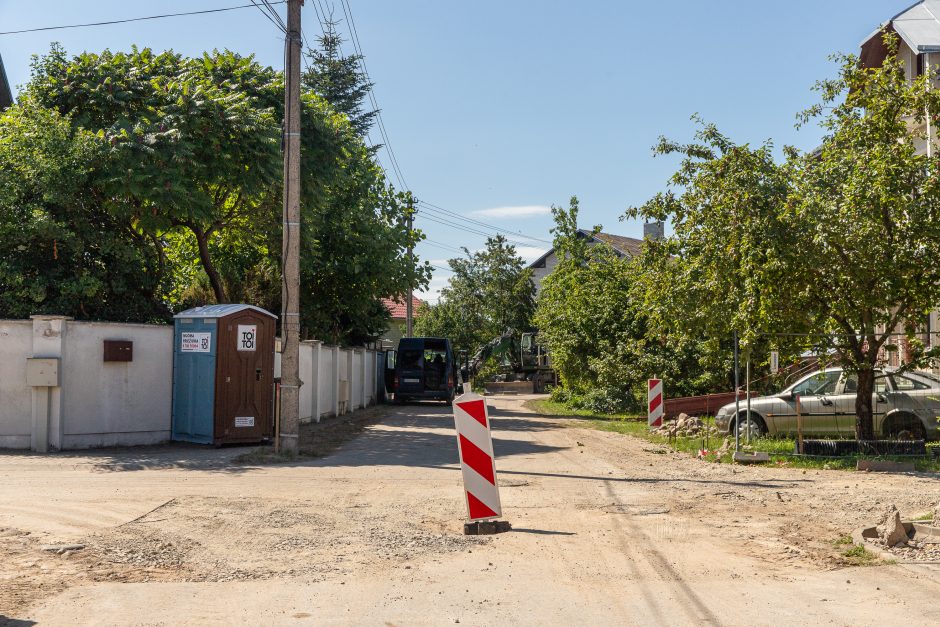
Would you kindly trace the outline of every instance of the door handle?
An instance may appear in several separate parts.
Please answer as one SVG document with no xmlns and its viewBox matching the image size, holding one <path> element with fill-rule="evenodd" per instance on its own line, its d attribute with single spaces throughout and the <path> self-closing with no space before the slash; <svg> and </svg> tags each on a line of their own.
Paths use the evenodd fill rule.
<svg viewBox="0 0 940 627">
<path fill-rule="evenodd" d="M 256 376 L 256 381 L 261 381 L 262 379 L 262 371 L 259 367 L 255 372 Z"/>
<path fill-rule="evenodd" d="M 830 406 L 834 403 L 829 399 L 825 397 L 820 397 L 820 401 L 822 405 L 826 406 Z"/>
</svg>

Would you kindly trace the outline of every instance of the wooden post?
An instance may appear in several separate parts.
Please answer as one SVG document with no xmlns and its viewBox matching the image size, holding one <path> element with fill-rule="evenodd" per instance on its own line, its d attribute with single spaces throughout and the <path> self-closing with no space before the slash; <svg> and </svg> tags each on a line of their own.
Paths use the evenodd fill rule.
<svg viewBox="0 0 940 627">
<path fill-rule="evenodd" d="M 798 449 L 800 454 L 804 454 L 803 435 L 803 423 L 802 419 L 800 398 L 797 394 L 796 399 L 797 427 Z"/>
</svg>

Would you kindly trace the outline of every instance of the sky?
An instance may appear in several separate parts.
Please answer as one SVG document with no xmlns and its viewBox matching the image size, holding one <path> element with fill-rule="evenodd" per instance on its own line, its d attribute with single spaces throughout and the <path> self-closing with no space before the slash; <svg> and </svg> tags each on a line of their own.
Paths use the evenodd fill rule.
<svg viewBox="0 0 940 627">
<path fill-rule="evenodd" d="M 378 153 L 396 188 L 408 187 L 423 203 L 415 223 L 429 238 L 416 251 L 437 268 L 425 298 L 435 301 L 448 276 L 447 259 L 483 247 L 487 234 L 507 231 L 525 260 L 534 260 L 550 247 L 551 205 L 566 205 L 572 195 L 580 199 L 579 225 L 642 238 L 642 223 L 619 220 L 625 210 L 664 190 L 677 162 L 652 156 L 651 148 L 662 135 L 686 141 L 694 134 L 693 113 L 713 123 L 736 141 L 813 148 L 821 136 L 816 128 L 794 129 L 796 113 L 819 101 L 813 83 L 834 75 L 833 52 L 856 52 L 860 42 L 913 0 L 791 0 L 781 2 L 674 0 L 670 2 L 529 0 L 457 2 L 450 0 L 348 0 L 388 140 L 374 129 L 373 140 L 390 146 L 401 175 L 392 170 L 389 150 Z M 13 88 L 28 81 L 30 56 L 46 52 L 54 40 L 71 52 L 127 49 L 133 45 L 194 55 L 217 47 L 255 55 L 260 62 L 280 69 L 283 64 L 283 36 L 257 9 L 251 7 L 227 12 L 105 26 L 0 36 L 0 52 Z M 250 4 L 247 0 L 80 1 L 76 0 L 0 0 L 0 31 L 111 20 Z M 305 36 L 311 41 L 321 32 L 317 14 L 332 11 L 344 34 L 350 31 L 340 0 L 306 0 L 302 15 Z"/>
</svg>

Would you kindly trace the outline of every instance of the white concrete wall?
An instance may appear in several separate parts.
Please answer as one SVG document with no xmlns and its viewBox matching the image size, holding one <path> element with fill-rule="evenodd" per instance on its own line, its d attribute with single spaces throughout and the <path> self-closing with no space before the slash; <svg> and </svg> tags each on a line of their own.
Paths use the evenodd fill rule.
<svg viewBox="0 0 940 627">
<path fill-rule="evenodd" d="M 65 358 L 62 370 L 63 418 L 63 434 L 62 445 L 64 449 L 161 443 L 170 440 L 172 408 L 172 383 L 173 327 L 168 325 L 151 325 L 84 322 L 69 322 L 65 342 Z M 103 341 L 107 340 L 125 340 L 133 342 L 133 357 L 131 362 L 104 362 L 103 357 Z"/>
<path fill-rule="evenodd" d="M 346 412 L 375 404 L 377 399 L 375 371 L 377 356 L 375 351 L 360 349 L 346 349 L 325 345 L 318 341 L 305 341 L 300 344 L 300 377 L 302 384 L 300 391 L 300 410 L 301 422 L 308 423 L 343 411 L 343 401 L 349 400 L 345 407 Z M 348 399 L 339 397 L 340 388 L 345 386 L 340 382 L 348 382 Z"/>
<path fill-rule="evenodd" d="M 173 330 L 172 326 L 87 322 L 80 322 L 57 316 L 34 316 L 31 321 L 0 321 L 0 448 L 32 448 L 38 451 L 95 447 L 151 444 L 169 441 L 171 425 Z M 52 387 L 31 387 L 26 378 L 26 360 L 30 357 L 58 358 L 59 385 Z M 103 343 L 105 339 L 133 341 L 133 360 L 129 362 L 103 362 Z"/>
<path fill-rule="evenodd" d="M 32 427 L 32 389 L 27 385 L 26 374 L 26 359 L 32 355 L 32 322 L 28 320 L 0 320 L 0 448 L 29 449 Z"/>
</svg>

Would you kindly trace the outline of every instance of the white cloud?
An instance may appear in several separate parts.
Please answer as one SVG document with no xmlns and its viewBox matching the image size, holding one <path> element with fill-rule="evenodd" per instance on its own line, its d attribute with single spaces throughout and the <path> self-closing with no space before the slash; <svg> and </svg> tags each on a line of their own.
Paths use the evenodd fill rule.
<svg viewBox="0 0 940 627">
<path fill-rule="evenodd" d="M 548 206 L 538 205 L 528 205 L 526 206 L 506 206 L 472 211 L 471 215 L 475 216 L 493 218 L 520 218 L 550 214 L 552 209 Z"/>
</svg>

